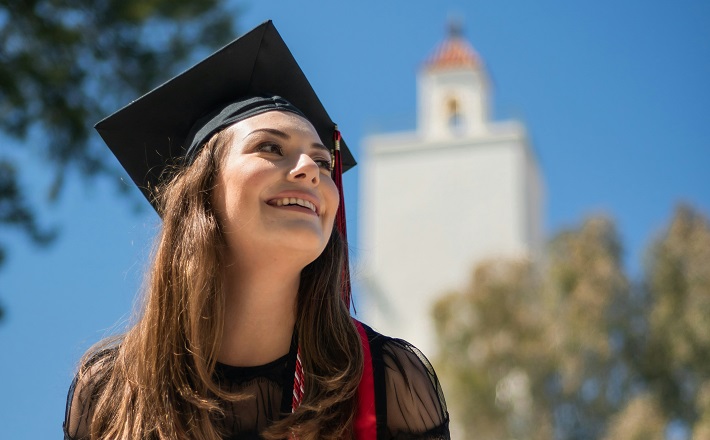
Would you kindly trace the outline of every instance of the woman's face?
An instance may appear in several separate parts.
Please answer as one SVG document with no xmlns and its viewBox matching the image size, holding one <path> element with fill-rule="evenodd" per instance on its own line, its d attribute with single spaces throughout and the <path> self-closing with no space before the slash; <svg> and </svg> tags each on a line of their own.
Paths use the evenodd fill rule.
<svg viewBox="0 0 710 440">
<path fill-rule="evenodd" d="M 216 178 L 216 185 L 212 195 L 214 209 L 223 229 L 228 247 L 237 255 L 256 256 L 266 251 L 304 259 L 303 266 L 316 259 L 324 249 L 330 237 L 339 201 L 338 191 L 331 177 L 330 166 L 331 157 L 311 123 L 301 117 L 289 112 L 270 111 L 239 122 L 228 128 L 231 139 Z"/>
</svg>

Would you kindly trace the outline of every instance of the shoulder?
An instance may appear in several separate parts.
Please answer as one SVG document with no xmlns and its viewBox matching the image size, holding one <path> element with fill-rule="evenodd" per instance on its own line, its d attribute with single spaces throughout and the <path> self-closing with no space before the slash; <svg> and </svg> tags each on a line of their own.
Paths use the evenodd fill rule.
<svg viewBox="0 0 710 440">
<path fill-rule="evenodd" d="M 108 348 L 86 355 L 70 386 L 67 397 L 64 424 L 63 422 L 64 436 L 65 440 L 76 440 L 88 438 L 91 419 L 98 399 L 112 371 L 118 348 Z"/>
<path fill-rule="evenodd" d="M 382 335 L 364 324 L 370 342 L 375 379 L 376 397 L 385 413 L 387 429 L 391 438 L 448 439 L 448 414 L 444 396 L 433 366 L 422 352 L 407 341 Z"/>
<path fill-rule="evenodd" d="M 372 351 L 373 363 L 380 363 L 386 379 L 392 382 L 400 383 L 411 392 L 420 391 L 429 391 L 434 393 L 445 409 L 444 396 L 434 369 L 432 365 L 424 354 L 416 347 L 405 340 L 382 335 L 365 324 L 361 323 L 366 330 Z"/>
</svg>

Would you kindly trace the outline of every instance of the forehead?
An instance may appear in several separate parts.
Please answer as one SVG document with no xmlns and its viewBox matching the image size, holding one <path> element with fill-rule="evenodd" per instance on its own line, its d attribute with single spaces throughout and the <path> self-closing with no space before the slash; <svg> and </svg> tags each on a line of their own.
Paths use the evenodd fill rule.
<svg viewBox="0 0 710 440">
<path fill-rule="evenodd" d="M 314 142 L 321 142 L 317 132 L 311 123 L 306 119 L 292 112 L 276 111 L 271 111 L 262 113 L 235 123 L 229 129 L 238 136 L 245 137 L 256 131 L 266 129 L 274 129 L 282 132 L 288 135 L 312 137 Z"/>
</svg>

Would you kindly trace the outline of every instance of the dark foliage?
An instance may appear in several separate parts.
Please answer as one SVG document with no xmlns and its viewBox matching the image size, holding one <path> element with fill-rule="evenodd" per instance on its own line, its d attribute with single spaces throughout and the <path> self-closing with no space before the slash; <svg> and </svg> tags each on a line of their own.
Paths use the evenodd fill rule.
<svg viewBox="0 0 710 440">
<path fill-rule="evenodd" d="M 58 200 L 67 174 L 75 173 L 89 179 L 122 175 L 106 149 L 92 132 L 93 123 L 130 100 L 156 86 L 170 75 L 234 37 L 234 14 L 222 0 L 1 0 L 0 5 L 0 130 L 4 144 L 0 150 L 0 226 L 5 233 L 22 233 L 34 244 L 48 244 L 57 232 L 39 227 L 38 210 L 29 200 L 22 187 L 23 174 L 10 150 L 21 148 L 42 162 L 52 177 L 45 199 L 49 202 Z M 0 234 L 0 265 L 8 255 Z"/>
</svg>

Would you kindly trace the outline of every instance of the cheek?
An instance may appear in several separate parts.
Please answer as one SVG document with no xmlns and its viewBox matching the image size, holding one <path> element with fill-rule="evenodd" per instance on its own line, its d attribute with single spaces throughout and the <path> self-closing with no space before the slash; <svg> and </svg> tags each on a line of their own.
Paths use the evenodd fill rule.
<svg viewBox="0 0 710 440">
<path fill-rule="evenodd" d="M 233 221 L 247 214 L 257 208 L 260 201 L 259 192 L 263 185 L 267 173 L 262 172 L 257 168 L 238 162 L 229 163 L 218 175 L 217 184 L 213 196 L 214 205 L 221 219 Z"/>
</svg>

